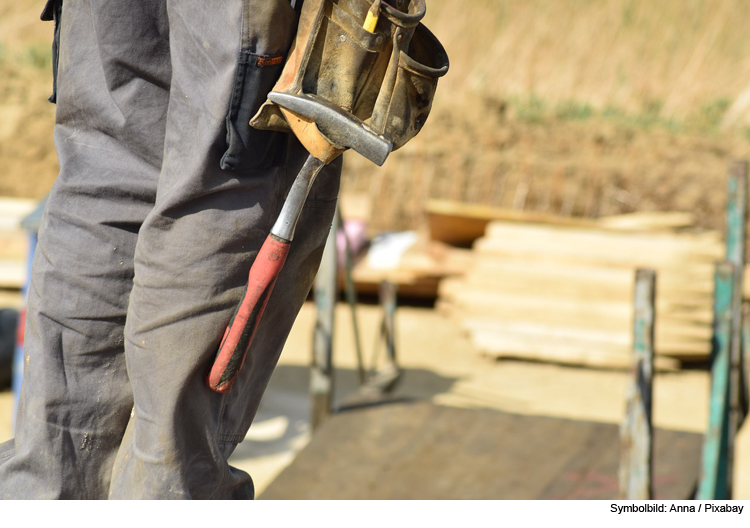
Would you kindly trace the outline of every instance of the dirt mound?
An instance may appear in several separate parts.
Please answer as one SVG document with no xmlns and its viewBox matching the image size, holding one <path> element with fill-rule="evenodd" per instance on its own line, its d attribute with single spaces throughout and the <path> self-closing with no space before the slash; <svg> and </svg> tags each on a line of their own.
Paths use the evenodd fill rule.
<svg viewBox="0 0 750 528">
<path fill-rule="evenodd" d="M 58 173 L 57 159 L 52 136 L 54 124 L 54 106 L 47 101 L 52 85 L 50 48 L 53 26 L 38 19 L 43 5 L 38 3 L 31 5 L 3 0 L 0 6 L 0 110 L 0 195 L 16 197 L 40 198 L 48 192 Z"/>
<path fill-rule="evenodd" d="M 604 118 L 581 121 L 554 118 L 533 122 L 514 116 L 502 104 L 485 102 L 463 112 L 440 108 L 430 118 L 423 134 L 391 157 L 381 169 L 350 155 L 346 163 L 346 189 L 370 194 L 373 199 L 373 229 L 380 230 L 412 228 L 421 224 L 423 217 L 422 206 L 427 198 L 442 198 L 516 209 L 532 210 L 566 216 L 595 217 L 637 211 L 687 211 L 695 214 L 699 227 L 723 228 L 726 193 L 726 172 L 731 159 L 750 157 L 750 143 L 743 137 L 731 134 L 705 136 L 671 133 L 659 127 L 647 128 L 617 124 Z"/>
<path fill-rule="evenodd" d="M 672 122 L 659 122 L 660 108 L 655 109 L 655 122 L 644 120 L 644 114 L 610 114 L 592 110 L 585 97 L 599 82 L 581 69 L 579 81 L 583 102 L 549 108 L 530 91 L 520 99 L 512 93 L 514 85 L 500 73 L 488 78 L 487 60 L 508 65 L 513 49 L 526 50 L 522 32 L 515 31 L 514 21 L 539 21 L 526 44 L 541 43 L 555 27 L 542 24 L 558 11 L 545 12 L 544 3 L 514 4 L 506 1 L 478 2 L 478 8 L 488 13 L 495 8 L 497 16 L 484 16 L 476 31 L 487 31 L 495 23 L 498 46 L 467 48 L 466 33 L 455 28 L 470 23 L 464 9 L 458 18 L 445 0 L 431 0 L 426 23 L 440 35 L 453 61 L 449 75 L 441 83 L 434 110 L 423 133 L 378 168 L 355 155 L 347 156 L 344 190 L 367 193 L 373 199 L 373 231 L 415 228 L 422 223 L 425 199 L 440 198 L 574 216 L 597 216 L 641 210 L 683 210 L 695 213 L 700 226 L 719 228 L 723 225 L 726 168 L 732 158 L 750 158 L 750 142 L 741 131 L 723 132 L 713 129 L 670 128 Z M 50 45 L 53 24 L 38 21 L 41 4 L 29 6 L 8 0 L 0 1 L 0 195 L 40 198 L 48 192 L 58 172 L 53 140 L 54 106 L 45 101 L 51 90 Z M 657 61 L 694 60 L 697 80 L 705 81 L 702 66 L 730 64 L 732 57 L 721 55 L 726 39 L 738 32 L 738 21 L 726 15 L 703 22 L 698 9 L 685 21 L 709 25 L 689 30 L 684 45 L 698 51 L 651 57 L 641 54 L 653 70 Z M 624 28 L 629 16 L 645 20 L 664 5 L 638 1 L 634 14 L 598 7 L 587 10 L 577 4 L 577 17 L 589 13 L 602 23 Z M 537 86 L 547 86 L 554 71 L 548 69 L 534 77 Z M 621 37 L 642 41 L 635 25 L 621 30 Z M 554 57 L 555 48 L 538 46 L 537 62 L 548 52 Z M 717 23 L 727 36 L 711 45 Z M 727 96 L 732 99 L 742 87 L 740 81 Z M 678 5 L 670 1 L 657 18 Z M 505 69 L 509 79 L 525 75 Z M 673 88 L 664 84 L 664 100 Z"/>
</svg>

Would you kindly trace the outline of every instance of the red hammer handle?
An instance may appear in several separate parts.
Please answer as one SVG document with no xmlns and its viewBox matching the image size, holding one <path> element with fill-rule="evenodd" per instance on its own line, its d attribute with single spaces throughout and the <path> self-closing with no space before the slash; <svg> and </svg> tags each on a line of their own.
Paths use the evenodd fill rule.
<svg viewBox="0 0 750 528">
<path fill-rule="evenodd" d="M 216 392 L 225 393 L 230 390 L 237 374 L 243 363 L 278 276 L 289 252 L 290 242 L 271 234 L 266 239 L 249 271 L 248 282 L 244 295 L 227 328 L 212 366 L 205 376 L 206 385 Z"/>
</svg>

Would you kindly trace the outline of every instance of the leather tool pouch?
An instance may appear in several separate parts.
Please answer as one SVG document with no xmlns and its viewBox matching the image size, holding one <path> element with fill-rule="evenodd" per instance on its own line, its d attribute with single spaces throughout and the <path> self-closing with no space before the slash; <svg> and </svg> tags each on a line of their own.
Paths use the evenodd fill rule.
<svg viewBox="0 0 750 528">
<path fill-rule="evenodd" d="M 429 113 L 439 77 L 448 71 L 448 57 L 442 45 L 420 22 L 425 12 L 425 0 L 391 0 L 382 2 L 378 22 L 373 33 L 362 28 L 372 0 L 305 0 L 293 48 L 273 91 L 294 94 L 316 94 L 354 115 L 393 141 L 395 151 L 420 131 Z M 249 123 L 259 129 L 288 131 L 289 127 L 277 106 L 267 100 Z"/>
</svg>

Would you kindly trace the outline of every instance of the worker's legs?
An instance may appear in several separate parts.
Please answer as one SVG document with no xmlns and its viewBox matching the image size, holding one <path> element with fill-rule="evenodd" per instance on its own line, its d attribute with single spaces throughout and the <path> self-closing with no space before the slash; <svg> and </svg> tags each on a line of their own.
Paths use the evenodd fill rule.
<svg viewBox="0 0 750 528">
<path fill-rule="evenodd" d="M 24 377 L 17 418 L 15 440 L 4 445 L 0 456 L 7 459 L 0 467 L 0 497 L 25 498 L 103 498 L 107 494 L 113 461 L 132 409 L 132 393 L 125 368 L 123 331 L 133 274 L 133 256 L 139 227 L 153 205 L 161 163 L 170 71 L 165 9 L 156 2 L 110 2 L 103 6 L 86 1 L 66 0 L 63 10 L 55 137 L 61 170 L 48 201 L 40 231 L 28 301 Z M 129 48 L 122 43 L 138 43 Z"/>
<path fill-rule="evenodd" d="M 61 57 L 57 137 L 62 174 L 50 201 L 34 274 L 27 348 L 30 354 L 15 445 L 16 454 L 0 466 L 0 493 L 9 496 L 100 496 L 109 490 L 111 498 L 252 497 L 252 483 L 247 475 L 229 468 L 226 459 L 248 428 L 292 323 L 308 291 L 330 225 L 338 189 L 339 164 L 321 174 L 303 214 L 296 239 L 268 307 L 254 346 L 229 396 L 210 392 L 201 382 L 246 281 L 247 270 L 263 240 L 305 155 L 297 142 L 284 135 L 241 135 L 231 155 L 232 172 L 218 168 L 227 147 L 227 114 L 236 117 L 252 97 L 269 89 L 274 73 L 260 70 L 254 53 L 274 57 L 290 43 L 293 13 L 285 0 L 235 0 L 221 5 L 185 0 L 168 6 L 170 58 L 163 61 L 164 41 L 141 34 L 167 18 L 157 7 L 147 20 L 134 20 L 133 2 L 105 2 L 104 8 L 117 11 L 104 18 L 139 37 L 97 32 L 99 42 L 66 43 L 65 36 L 87 20 L 88 5 L 66 0 L 63 18 L 63 49 L 105 64 L 110 61 L 138 79 L 128 83 L 105 77 L 109 91 L 98 89 Z M 129 129 L 132 108 L 146 114 L 132 117 L 141 135 L 118 136 L 120 129 Z M 159 65 L 171 64 L 167 113 L 166 88 Z M 122 326 L 127 308 L 125 346 L 127 376 L 123 368 Z M 130 63 L 118 53 L 138 55 L 139 62 Z M 149 93 L 147 100 L 128 100 Z M 153 41 L 155 50 L 142 49 Z M 119 443 L 115 465 L 111 459 Z M 113 41 L 111 49 L 100 40 Z"/>
<path fill-rule="evenodd" d="M 252 498 L 254 489 L 248 474 L 231 469 L 226 461 L 238 442 L 244 438 L 293 321 L 308 292 L 332 218 L 338 190 L 338 166 L 321 174 L 304 214 L 286 266 L 273 293 L 249 356 L 229 396 L 208 391 L 203 380 L 246 282 L 248 268 L 269 231 L 283 203 L 283 199 L 306 155 L 287 135 L 266 135 L 237 156 L 245 171 L 224 171 L 219 162 L 226 149 L 226 117 L 237 73 L 239 31 L 250 32 L 242 40 L 261 56 L 276 57 L 285 51 L 293 34 L 267 29 L 285 27 L 285 18 L 294 15 L 287 1 L 263 2 L 265 9 L 251 12 L 249 27 L 240 28 L 239 4 L 219 10 L 184 1 L 168 3 L 173 72 L 164 158 L 155 207 L 141 229 L 136 250 L 135 277 L 126 326 L 126 356 L 136 405 L 112 475 L 111 498 Z M 243 95 L 264 98 L 279 71 L 242 59 L 240 75 L 258 85 Z"/>
</svg>

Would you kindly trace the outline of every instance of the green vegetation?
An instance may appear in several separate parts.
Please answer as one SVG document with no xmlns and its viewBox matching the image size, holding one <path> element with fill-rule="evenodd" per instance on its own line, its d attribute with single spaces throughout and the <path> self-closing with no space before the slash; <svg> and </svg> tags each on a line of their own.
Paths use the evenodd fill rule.
<svg viewBox="0 0 750 528">
<path fill-rule="evenodd" d="M 524 96 L 510 96 L 506 103 L 512 118 L 525 123 L 544 123 L 552 120 L 569 121 L 582 121 L 597 120 L 609 122 L 625 128 L 640 129 L 661 129 L 674 133 L 687 133 L 705 135 L 719 134 L 722 120 L 731 103 L 729 99 L 722 97 L 707 101 L 684 117 L 665 118 L 662 112 L 664 101 L 657 99 L 644 101 L 639 111 L 629 111 L 621 107 L 607 106 L 598 110 L 585 101 L 568 100 L 555 104 L 542 98 L 535 94 Z M 743 130 L 745 135 L 750 138 L 750 126 Z"/>
<path fill-rule="evenodd" d="M 50 70 L 52 63 L 52 52 L 50 42 L 36 42 L 28 44 L 18 45 L 10 45 L 4 42 L 0 42 L 0 66 L 8 67 L 14 70 L 21 68 L 26 68 L 34 70 Z"/>
<path fill-rule="evenodd" d="M 17 62 L 22 65 L 38 69 L 46 69 L 51 68 L 52 63 L 51 46 L 47 43 L 39 43 L 26 46 L 18 53 Z"/>
</svg>

